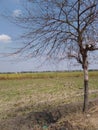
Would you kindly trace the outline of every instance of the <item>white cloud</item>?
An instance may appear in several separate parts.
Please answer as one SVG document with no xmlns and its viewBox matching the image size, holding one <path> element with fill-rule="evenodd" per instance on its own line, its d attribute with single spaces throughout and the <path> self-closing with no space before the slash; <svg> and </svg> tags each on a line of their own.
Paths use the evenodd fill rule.
<svg viewBox="0 0 98 130">
<path fill-rule="evenodd" d="M 18 9 L 14 10 L 12 15 L 15 17 L 17 17 L 22 14 L 22 11 Z"/>
<path fill-rule="evenodd" d="M 5 34 L 1 34 L 0 37 L 0 42 L 5 42 L 6 43 L 11 42 L 11 37 Z"/>
</svg>

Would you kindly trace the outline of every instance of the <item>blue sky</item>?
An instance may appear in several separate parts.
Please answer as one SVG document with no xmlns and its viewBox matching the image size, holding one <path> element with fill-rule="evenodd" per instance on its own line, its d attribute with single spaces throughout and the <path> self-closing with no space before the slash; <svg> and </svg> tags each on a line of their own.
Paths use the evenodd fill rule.
<svg viewBox="0 0 98 130">
<path fill-rule="evenodd" d="M 2 57 L 2 53 L 10 52 L 13 51 L 13 48 L 16 48 L 18 43 L 17 44 L 15 39 L 19 38 L 18 37 L 22 32 L 19 27 L 18 27 L 3 17 L 2 18 L 2 14 L 10 13 L 12 15 L 19 15 L 21 12 L 21 5 L 19 0 L 1 0 L 0 3 L 0 72 L 13 72 L 30 71 L 37 71 L 56 70 L 60 70 L 64 69 L 65 70 L 66 68 L 69 69 L 68 65 L 64 61 L 61 63 L 54 61 L 50 60 L 45 62 L 43 57 L 41 58 L 25 60 L 21 59 L 21 57 L 15 56 L 14 55 L 10 57 L 9 56 L 5 57 L 7 56 Z"/>
<path fill-rule="evenodd" d="M 17 47 L 21 43 L 17 43 L 15 39 L 19 38 L 18 37 L 22 32 L 19 27 L 18 27 L 3 17 L 2 16 L 3 13 L 9 13 L 14 16 L 21 14 L 22 6 L 21 8 L 20 0 L 0 0 L 0 72 L 13 72 L 30 71 L 35 71 L 58 70 L 69 70 L 73 68 L 72 62 L 71 64 L 70 61 L 64 61 L 60 62 L 51 60 L 44 62 L 43 63 L 44 59 L 43 57 L 41 58 L 25 60 L 21 59 L 22 58 L 14 55 L 10 57 L 8 56 L 3 56 L 2 58 L 2 53 L 5 53 L 13 51 L 13 49 Z M 98 66 L 96 65 L 94 65 L 90 67 L 93 68 L 97 68 L 98 70 Z M 78 68 L 80 69 L 81 67 L 74 66 L 74 68 Z"/>
</svg>

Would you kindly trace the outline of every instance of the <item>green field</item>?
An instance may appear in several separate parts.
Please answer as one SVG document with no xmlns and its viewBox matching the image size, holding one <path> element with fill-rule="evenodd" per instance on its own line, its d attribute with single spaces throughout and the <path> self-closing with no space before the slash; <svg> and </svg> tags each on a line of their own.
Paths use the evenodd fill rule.
<svg viewBox="0 0 98 130">
<path fill-rule="evenodd" d="M 0 74 L 0 119 L 1 121 L 4 120 L 19 116 L 24 116 L 29 113 L 33 111 L 37 112 L 45 110 L 50 110 L 62 105 L 74 102 L 79 102 L 83 101 L 83 76 L 82 72 L 48 72 L 44 73 L 37 73 L 9 74 Z M 94 72 L 90 72 L 89 75 L 90 78 L 89 83 L 90 94 L 89 97 L 91 99 L 98 97 L 98 72 L 96 71 Z"/>
</svg>

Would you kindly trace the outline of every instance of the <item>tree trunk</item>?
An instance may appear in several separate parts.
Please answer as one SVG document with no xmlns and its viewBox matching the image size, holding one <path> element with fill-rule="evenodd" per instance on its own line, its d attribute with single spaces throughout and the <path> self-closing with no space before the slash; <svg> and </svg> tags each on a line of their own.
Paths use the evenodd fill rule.
<svg viewBox="0 0 98 130">
<path fill-rule="evenodd" d="M 89 106 L 88 97 L 89 93 L 88 84 L 88 65 L 86 65 L 83 70 L 84 70 L 84 101 L 83 108 L 83 112 L 87 112 L 88 110 L 88 104 Z"/>
</svg>

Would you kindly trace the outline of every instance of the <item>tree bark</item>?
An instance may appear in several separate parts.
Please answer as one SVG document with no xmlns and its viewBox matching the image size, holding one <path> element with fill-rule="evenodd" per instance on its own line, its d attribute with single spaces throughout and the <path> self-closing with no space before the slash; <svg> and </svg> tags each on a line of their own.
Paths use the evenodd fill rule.
<svg viewBox="0 0 98 130">
<path fill-rule="evenodd" d="M 83 70 L 84 70 L 84 101 L 83 108 L 83 112 L 87 112 L 88 110 L 89 101 L 88 100 L 89 91 L 88 80 L 88 66 L 86 65 Z"/>
</svg>

